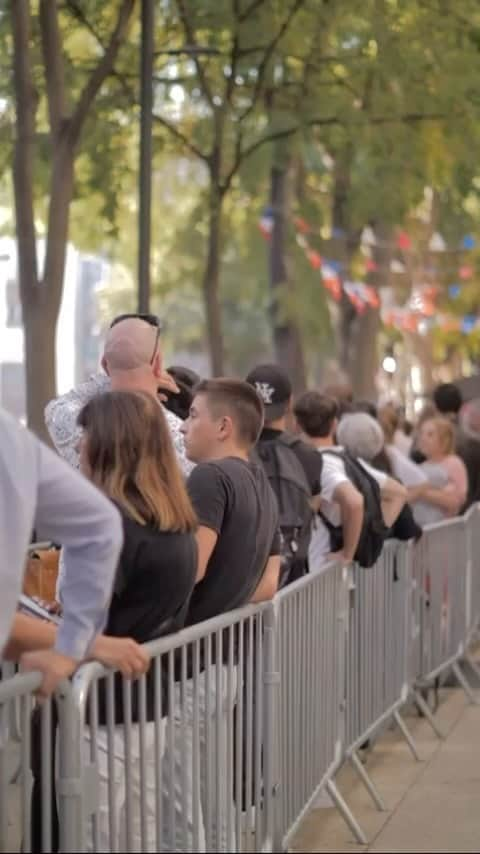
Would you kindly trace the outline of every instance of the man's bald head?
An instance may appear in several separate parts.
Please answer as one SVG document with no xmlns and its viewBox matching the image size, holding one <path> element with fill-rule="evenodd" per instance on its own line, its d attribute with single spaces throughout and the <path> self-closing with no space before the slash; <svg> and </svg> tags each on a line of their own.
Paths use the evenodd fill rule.
<svg viewBox="0 0 480 854">
<path fill-rule="evenodd" d="M 109 331 L 105 342 L 103 363 L 108 373 L 135 371 L 151 366 L 157 335 L 157 329 L 143 320 L 136 318 L 128 318 L 116 324 Z"/>
</svg>

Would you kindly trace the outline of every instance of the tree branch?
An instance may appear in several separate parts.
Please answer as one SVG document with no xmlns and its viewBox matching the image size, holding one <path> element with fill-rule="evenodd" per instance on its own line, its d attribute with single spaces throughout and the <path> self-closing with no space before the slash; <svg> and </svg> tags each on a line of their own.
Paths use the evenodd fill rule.
<svg viewBox="0 0 480 854">
<path fill-rule="evenodd" d="M 188 139 L 188 137 L 173 124 L 163 117 L 153 112 L 153 120 L 168 130 L 183 146 L 187 148 L 197 157 L 208 164 L 210 157 L 204 153 Z"/>
<path fill-rule="evenodd" d="M 10 6 L 13 40 L 13 77 L 16 106 L 16 134 L 13 169 L 16 224 L 18 251 L 19 283 L 22 305 L 27 305 L 38 282 L 38 276 L 33 196 L 35 119 L 38 98 L 34 88 L 31 58 L 31 25 L 29 0 L 12 0 Z"/>
<path fill-rule="evenodd" d="M 207 163 L 209 158 L 196 146 L 179 130 L 173 124 L 163 117 L 154 112 L 153 115 L 155 122 L 167 129 L 177 140 L 195 156 Z M 82 9 L 75 0 L 67 0 L 68 6 L 73 15 L 84 25 L 95 39 L 101 48 L 106 52 L 106 47 L 100 36 L 85 15 Z M 119 83 L 125 94 L 132 104 L 138 105 L 138 100 L 133 89 L 129 83 L 126 75 L 120 73 L 114 69 L 112 71 L 113 76 Z"/>
<path fill-rule="evenodd" d="M 239 18 L 240 22 L 244 22 L 246 20 L 256 11 L 263 5 L 265 4 L 266 0 L 253 0 L 245 9 L 240 15 Z"/>
<path fill-rule="evenodd" d="M 259 138 L 244 149 L 238 146 L 234 162 L 223 183 L 223 188 L 228 189 L 235 175 L 244 161 L 265 144 L 293 136 L 304 127 L 329 127 L 333 126 L 354 127 L 364 127 L 369 125 L 406 124 L 416 124 L 430 121 L 437 122 L 451 119 L 451 113 L 434 113 L 430 114 L 414 113 L 408 113 L 397 116 L 372 116 L 354 121 L 347 121 L 337 116 L 330 116 L 314 118 L 304 123 L 300 123 L 266 134 Z M 457 113 L 458 117 L 462 113 Z"/>
<path fill-rule="evenodd" d="M 113 33 L 103 56 L 87 82 L 80 96 L 69 123 L 69 132 L 75 144 L 77 142 L 89 110 L 94 100 L 105 80 L 112 71 L 117 55 L 126 35 L 136 0 L 122 0 Z"/>
<path fill-rule="evenodd" d="M 305 0 L 295 0 L 289 12 L 272 40 L 267 47 L 258 68 L 256 83 L 250 104 L 239 117 L 240 122 L 246 119 L 254 109 L 258 101 L 268 64 L 276 48 L 288 29 L 295 15 L 305 2 Z"/>
<path fill-rule="evenodd" d="M 65 80 L 61 42 L 58 23 L 58 9 L 56 3 L 52 3 L 48 0 L 40 0 L 39 15 L 42 51 L 45 71 L 47 97 L 49 114 L 50 132 L 53 142 L 61 130 L 62 124 L 66 117 Z"/>
<path fill-rule="evenodd" d="M 188 44 L 194 47 L 198 47 L 198 43 L 196 37 L 184 0 L 176 0 L 177 5 Z M 213 110 L 215 110 L 215 106 L 213 98 L 213 94 L 210 85 L 206 76 L 205 70 L 197 54 L 193 53 L 192 57 L 197 73 L 200 85 L 206 98 Z"/>
<path fill-rule="evenodd" d="M 239 42 L 238 19 L 236 19 L 235 26 L 235 30 L 233 34 L 232 44 L 230 54 L 230 75 L 227 80 L 224 95 L 223 102 L 231 106 L 231 101 L 235 85 L 236 72 L 239 56 Z"/>
</svg>

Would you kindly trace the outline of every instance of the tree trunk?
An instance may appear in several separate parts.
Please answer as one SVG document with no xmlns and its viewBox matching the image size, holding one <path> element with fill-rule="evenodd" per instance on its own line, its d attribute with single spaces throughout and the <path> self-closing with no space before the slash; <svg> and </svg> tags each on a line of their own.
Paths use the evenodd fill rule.
<svg viewBox="0 0 480 854">
<path fill-rule="evenodd" d="M 42 280 L 37 280 L 36 241 L 18 241 L 18 265 L 24 327 L 25 377 L 28 426 L 41 438 L 48 442 L 48 433 L 45 426 L 44 413 L 45 405 L 56 396 L 56 368 L 55 347 L 56 331 L 62 296 L 68 235 L 70 205 L 73 193 L 74 142 L 65 133 L 57 142 L 54 154 L 52 167 L 48 224 L 48 234 Z M 29 193 L 25 191 L 24 182 L 18 172 L 22 166 L 18 163 L 16 168 L 15 199 L 18 225 L 28 219 Z"/>
<path fill-rule="evenodd" d="M 223 375 L 224 354 L 221 311 L 221 305 L 219 296 L 220 278 L 220 254 L 223 196 L 218 184 L 218 180 L 215 174 L 211 174 L 211 187 L 209 204 L 208 246 L 206 266 L 203 281 L 203 288 L 207 328 L 208 343 L 212 376 L 219 376 Z"/>
<path fill-rule="evenodd" d="M 34 208 L 34 169 L 37 97 L 35 89 L 32 59 L 32 30 L 30 0 L 12 0 L 10 5 L 13 41 L 13 73 L 16 108 L 16 137 L 14 151 L 14 190 L 18 256 L 18 275 L 24 323 L 26 388 L 28 425 L 41 437 L 47 438 L 44 420 L 44 407 L 55 395 L 55 347 L 56 327 L 62 296 L 68 236 L 69 214 L 73 191 L 75 153 L 87 115 L 104 81 L 112 69 L 119 50 L 126 37 L 134 6 L 134 0 L 123 0 L 119 7 L 115 27 L 103 54 L 87 80 L 72 113 L 67 114 L 62 48 L 58 18 L 58 4 L 45 0 L 40 3 L 39 17 L 46 84 L 52 158 L 49 199 L 48 234 L 43 275 L 41 282 L 38 274 Z"/>
<path fill-rule="evenodd" d="M 353 337 L 354 345 L 351 356 L 350 370 L 355 397 L 373 400 L 377 398 L 376 377 L 379 364 L 378 337 L 380 329 L 380 314 L 378 309 L 367 307 L 365 313 L 357 318 Z M 380 222 L 375 224 L 374 233 L 380 244 L 373 246 L 373 260 L 377 266 L 377 270 L 368 274 L 367 281 L 380 295 L 382 287 L 389 285 L 389 273 L 392 257 L 391 244 L 393 239 L 391 229 Z"/>
<path fill-rule="evenodd" d="M 332 248 L 332 255 L 342 266 L 339 275 L 342 283 L 347 278 L 352 256 L 358 247 L 358 236 L 351 233 L 348 211 L 348 206 L 351 182 L 350 174 L 352 153 L 350 145 L 335 161 L 334 186 L 332 208 L 332 220 L 333 232 L 331 240 Z M 337 358 L 341 368 L 350 377 L 351 367 L 355 360 L 354 346 L 353 342 L 357 313 L 343 290 L 339 308 L 337 347 Z"/>
<path fill-rule="evenodd" d="M 45 425 L 44 412 L 46 403 L 54 398 L 56 394 L 55 372 L 56 354 L 55 341 L 56 321 L 51 319 L 49 307 L 44 298 L 46 294 L 46 289 L 42 286 L 36 288 L 35 296 L 28 304 L 23 306 L 25 370 L 27 417 L 29 427 L 44 441 L 49 442 L 48 432 Z"/>
<path fill-rule="evenodd" d="M 357 317 L 349 373 L 355 398 L 375 401 L 377 397 L 377 392 L 375 379 L 378 368 L 378 356 L 377 349 L 378 335 L 380 328 L 380 319 L 378 310 L 371 308 L 367 308 L 364 314 Z"/>
<path fill-rule="evenodd" d="M 286 241 L 287 234 L 288 194 L 288 164 L 273 166 L 271 170 L 271 204 L 274 222 L 270 245 L 270 278 L 272 327 L 275 356 L 278 363 L 290 377 L 295 394 L 306 388 L 305 363 L 300 333 L 296 322 L 289 316 L 288 295 L 291 285 L 288 274 Z"/>
</svg>

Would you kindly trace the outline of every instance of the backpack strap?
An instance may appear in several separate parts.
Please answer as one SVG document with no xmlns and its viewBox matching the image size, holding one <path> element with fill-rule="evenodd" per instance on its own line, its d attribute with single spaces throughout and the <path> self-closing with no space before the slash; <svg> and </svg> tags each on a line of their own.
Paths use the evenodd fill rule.
<svg viewBox="0 0 480 854">
<path fill-rule="evenodd" d="M 320 518 L 327 529 L 331 533 L 336 532 L 343 526 L 337 526 L 332 523 L 325 515 L 321 510 L 317 510 L 317 514 Z"/>
</svg>

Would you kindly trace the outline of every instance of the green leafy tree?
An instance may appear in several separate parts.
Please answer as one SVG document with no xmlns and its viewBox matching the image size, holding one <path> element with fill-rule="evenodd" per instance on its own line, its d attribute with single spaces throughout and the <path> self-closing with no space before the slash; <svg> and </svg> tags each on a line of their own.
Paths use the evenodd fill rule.
<svg viewBox="0 0 480 854">
<path fill-rule="evenodd" d="M 79 44 L 68 13 L 60 13 L 60 4 L 46 0 L 40 0 L 38 6 L 25 0 L 15 0 L 9 4 L 11 35 L 7 37 L 13 70 L 12 83 L 15 106 L 15 137 L 13 155 L 14 196 L 18 249 L 18 270 L 25 334 L 25 345 L 28 424 L 40 435 L 45 436 L 43 412 L 45 403 L 55 395 L 55 332 L 62 294 L 70 210 L 74 192 L 75 166 L 85 128 L 93 125 L 95 100 L 112 71 L 120 49 L 126 39 L 134 7 L 134 0 L 122 0 L 113 6 L 99 3 L 89 3 L 89 11 L 98 18 L 99 25 L 105 33 L 105 50 L 99 55 L 96 44 Z M 36 203 L 45 217 L 46 250 L 43 271 L 38 268 L 37 252 Z M 48 190 L 40 195 L 41 183 L 42 169 Z M 77 63 L 79 50 L 83 61 Z"/>
</svg>

